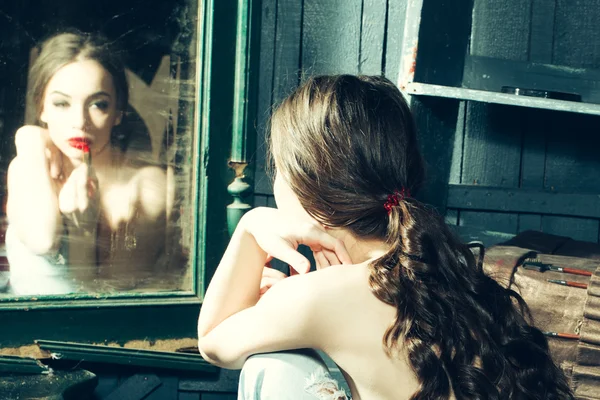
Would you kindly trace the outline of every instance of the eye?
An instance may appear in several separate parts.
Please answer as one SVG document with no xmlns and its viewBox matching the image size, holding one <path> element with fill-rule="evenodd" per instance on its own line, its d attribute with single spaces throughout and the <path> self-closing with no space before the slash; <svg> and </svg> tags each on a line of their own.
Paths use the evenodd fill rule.
<svg viewBox="0 0 600 400">
<path fill-rule="evenodd" d="M 91 105 L 92 108 L 96 108 L 100 110 L 105 111 L 109 108 L 109 102 L 104 100 L 99 100 L 101 101 L 94 101 Z"/>
<path fill-rule="evenodd" d="M 56 100 L 52 102 L 53 106 L 59 108 L 65 108 L 69 107 L 70 104 L 66 101 L 62 100 Z"/>
</svg>

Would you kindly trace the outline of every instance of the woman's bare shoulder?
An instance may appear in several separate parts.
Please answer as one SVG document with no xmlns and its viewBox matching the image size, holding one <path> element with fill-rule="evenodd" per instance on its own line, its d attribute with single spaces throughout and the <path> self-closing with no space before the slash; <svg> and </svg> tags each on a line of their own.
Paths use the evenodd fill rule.
<svg viewBox="0 0 600 400">
<path fill-rule="evenodd" d="M 141 167 L 128 167 L 126 171 L 123 171 L 121 180 L 126 182 L 131 194 L 132 200 L 135 199 L 136 206 L 139 208 L 143 215 L 149 218 L 156 218 L 164 214 L 168 207 L 172 203 L 171 199 L 173 191 L 169 184 L 168 173 L 165 169 L 157 166 L 143 166 Z"/>
</svg>

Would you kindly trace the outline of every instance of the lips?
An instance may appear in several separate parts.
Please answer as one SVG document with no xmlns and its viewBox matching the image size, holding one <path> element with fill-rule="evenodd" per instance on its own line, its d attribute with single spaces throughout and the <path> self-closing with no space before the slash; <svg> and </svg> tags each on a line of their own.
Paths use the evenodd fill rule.
<svg viewBox="0 0 600 400">
<path fill-rule="evenodd" d="M 81 137 L 73 137 L 68 140 L 69 145 L 72 147 L 82 151 L 85 153 L 89 153 L 90 149 L 90 145 L 91 141 L 89 139 Z"/>
</svg>

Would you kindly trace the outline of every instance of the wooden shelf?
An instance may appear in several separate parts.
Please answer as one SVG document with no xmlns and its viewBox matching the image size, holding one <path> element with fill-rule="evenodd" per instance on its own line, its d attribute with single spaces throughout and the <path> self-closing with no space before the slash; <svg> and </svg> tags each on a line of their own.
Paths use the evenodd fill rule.
<svg viewBox="0 0 600 400">
<path fill-rule="evenodd" d="M 411 95 L 436 97 L 483 102 L 488 103 L 543 109 L 593 115 L 600 115 L 600 104 L 593 104 L 523 96 L 463 88 L 428 84 L 415 82 L 412 82 L 407 85 L 407 93 Z"/>
</svg>

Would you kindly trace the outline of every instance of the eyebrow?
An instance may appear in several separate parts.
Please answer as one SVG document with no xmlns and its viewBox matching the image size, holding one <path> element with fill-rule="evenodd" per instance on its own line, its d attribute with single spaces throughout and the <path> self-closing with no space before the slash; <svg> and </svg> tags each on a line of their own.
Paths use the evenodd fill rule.
<svg viewBox="0 0 600 400">
<path fill-rule="evenodd" d="M 93 93 L 93 94 L 89 96 L 89 98 L 93 97 L 104 96 L 111 98 L 112 98 L 110 94 L 104 91 L 98 91 L 100 92 Z M 73 97 L 69 95 L 59 91 L 54 91 L 49 94 L 56 94 L 61 95 L 69 98 Z"/>
</svg>

